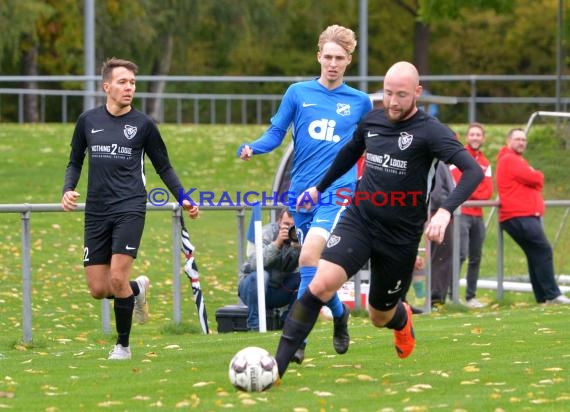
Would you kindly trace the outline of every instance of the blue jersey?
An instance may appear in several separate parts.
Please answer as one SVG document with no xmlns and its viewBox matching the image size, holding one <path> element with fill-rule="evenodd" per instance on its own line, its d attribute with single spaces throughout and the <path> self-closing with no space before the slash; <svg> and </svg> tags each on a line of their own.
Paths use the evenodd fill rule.
<svg viewBox="0 0 570 412">
<path fill-rule="evenodd" d="M 277 113 L 271 119 L 272 127 L 250 146 L 255 154 L 267 153 L 280 145 L 287 130 L 291 127 L 294 150 L 290 191 L 298 195 L 304 190 L 318 183 L 340 150 L 352 137 L 358 123 L 372 108 L 371 100 L 368 95 L 343 83 L 331 91 L 315 80 L 293 83 L 285 93 Z M 341 187 L 353 188 L 356 181 L 356 168 L 353 168 L 329 187 L 329 192 Z"/>
</svg>

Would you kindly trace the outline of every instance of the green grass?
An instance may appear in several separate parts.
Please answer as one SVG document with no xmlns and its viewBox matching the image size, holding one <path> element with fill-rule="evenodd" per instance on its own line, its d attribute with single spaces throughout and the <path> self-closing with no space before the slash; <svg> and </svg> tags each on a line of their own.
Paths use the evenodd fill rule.
<svg viewBox="0 0 570 412">
<path fill-rule="evenodd" d="M 535 306 L 531 294 L 506 292 L 502 302 L 497 302 L 494 291 L 480 290 L 481 298 L 491 304 L 487 309 L 471 312 L 451 304 L 441 313 L 415 317 L 417 349 L 409 359 L 401 361 L 395 356 L 390 331 L 374 329 L 363 315 L 351 318 L 350 326 L 353 343 L 348 354 L 339 357 L 331 347 L 331 322 L 319 322 L 311 335 L 306 361 L 302 366 L 292 365 L 281 386 L 256 396 L 235 391 L 227 379 L 228 362 L 236 351 L 251 344 L 275 351 L 279 333 L 216 334 L 215 309 L 236 302 L 237 248 L 235 211 L 204 211 L 198 221 L 186 221 L 197 248 L 196 254 L 212 332 L 208 337 L 201 334 L 189 285 L 183 278 L 182 323 L 176 326 L 173 322 L 170 213 L 150 212 L 135 272 L 151 276 L 151 321 L 145 326 L 134 325 L 132 336 L 133 361 L 112 363 L 105 358 L 114 341 L 114 335 L 101 332 L 101 304 L 88 296 L 81 263 L 83 214 L 79 213 L 32 213 L 32 266 L 33 344 L 22 345 L 21 239 L 19 214 L 0 214 L 0 408 L 21 411 L 114 410 L 255 410 L 298 411 L 545 410 L 570 410 L 570 359 L 568 321 L 570 308 Z M 257 137 L 265 128 L 257 126 L 165 126 L 161 127 L 172 161 L 185 186 L 210 191 L 270 190 L 275 170 L 284 148 L 270 155 L 257 157 L 247 164 L 234 157 L 238 143 Z M 0 129 L 0 203 L 59 203 L 68 154 L 72 125 L 3 125 Z M 567 178 L 568 155 L 546 138 L 536 138 L 538 151 L 530 143 L 528 156 L 534 166 L 547 171 L 547 198 L 569 199 L 569 182 Z M 526 273 L 526 263 L 522 254 L 507 237 L 505 274 Z M 482 277 L 496 276 L 495 222 L 486 240 Z M 569 273 L 568 251 L 569 231 L 564 229 L 554 253 L 558 273 Z M 488 151 L 491 162 L 508 129 L 507 125 L 488 127 Z M 559 227 L 561 211 L 548 210 L 547 232 L 552 240 Z M 147 166 L 148 188 L 163 186 L 148 162 Z M 79 191 L 85 194 L 85 179 L 81 179 Z"/>
</svg>

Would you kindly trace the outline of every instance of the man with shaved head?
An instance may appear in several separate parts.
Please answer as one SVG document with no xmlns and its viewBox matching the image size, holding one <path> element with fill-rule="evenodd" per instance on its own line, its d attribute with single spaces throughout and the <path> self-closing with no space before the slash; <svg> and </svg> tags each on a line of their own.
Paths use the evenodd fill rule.
<svg viewBox="0 0 570 412">
<path fill-rule="evenodd" d="M 418 109 L 417 102 L 422 92 L 417 69 L 410 62 L 397 62 L 385 74 L 383 90 L 384 100 L 383 108 L 370 111 L 359 124 L 352 138 L 340 151 L 321 181 L 298 198 L 297 207 L 311 208 L 332 182 L 352 167 L 364 153 L 365 159 L 364 173 L 343 217 L 333 231 L 322 254 L 316 274 L 306 291 L 294 304 L 285 323 L 276 354 L 280 378 L 284 375 L 292 355 L 313 327 L 321 308 L 349 278 L 359 271 L 369 259 L 371 269 L 368 308 L 370 319 L 375 327 L 393 329 L 395 350 L 400 358 L 406 358 L 412 353 L 415 343 L 410 306 L 403 300 L 410 285 L 419 244 L 424 231 L 429 240 L 441 243 L 453 211 L 466 200 L 483 178 L 482 170 L 455 137 L 455 133 L 435 118 Z M 460 181 L 426 225 L 427 206 L 435 175 L 438 160 L 454 165 L 463 172 Z"/>
</svg>

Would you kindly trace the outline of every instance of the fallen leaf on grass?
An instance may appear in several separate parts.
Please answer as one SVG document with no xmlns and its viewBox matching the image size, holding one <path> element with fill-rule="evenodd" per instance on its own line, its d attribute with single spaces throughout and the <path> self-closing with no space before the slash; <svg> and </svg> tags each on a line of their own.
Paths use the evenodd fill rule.
<svg viewBox="0 0 570 412">
<path fill-rule="evenodd" d="M 187 400 L 183 400 L 175 404 L 175 408 L 184 408 L 189 407 L 191 406 L 191 402 Z"/>
<path fill-rule="evenodd" d="M 113 406 L 122 405 L 122 402 L 118 401 L 106 401 L 104 402 L 98 403 L 98 406 L 103 407 L 109 407 Z"/>
<path fill-rule="evenodd" d="M 537 404 L 541 404 L 550 403 L 551 401 L 547 399 L 541 398 L 542 399 L 538 399 L 530 400 L 530 403 Z"/>
<path fill-rule="evenodd" d="M 360 374 L 356 376 L 359 381 L 375 381 L 376 379 L 368 375 Z"/>
<path fill-rule="evenodd" d="M 315 391 L 314 393 L 316 396 L 325 397 L 329 396 L 333 396 L 333 394 L 329 392 L 321 391 Z"/>
<path fill-rule="evenodd" d="M 179 345 L 175 344 L 170 344 L 172 345 L 168 345 L 163 348 L 165 349 L 181 349 Z"/>
<path fill-rule="evenodd" d="M 215 384 L 215 382 L 211 381 L 209 382 L 198 382 L 192 385 L 192 387 L 202 387 L 207 386 L 213 384 Z"/>
<path fill-rule="evenodd" d="M 44 374 L 45 372 L 41 370 L 27 369 L 23 371 L 31 374 Z"/>
<path fill-rule="evenodd" d="M 471 365 L 469 365 L 465 367 L 462 369 L 466 372 L 479 372 L 480 370 L 477 366 Z"/>
<path fill-rule="evenodd" d="M 10 392 L 0 392 L 0 398 L 14 398 L 15 394 L 16 393 Z"/>
<path fill-rule="evenodd" d="M 413 392 L 415 393 L 422 392 L 427 389 L 432 389 L 432 386 L 428 384 L 417 384 L 405 390 L 408 392 Z"/>
</svg>

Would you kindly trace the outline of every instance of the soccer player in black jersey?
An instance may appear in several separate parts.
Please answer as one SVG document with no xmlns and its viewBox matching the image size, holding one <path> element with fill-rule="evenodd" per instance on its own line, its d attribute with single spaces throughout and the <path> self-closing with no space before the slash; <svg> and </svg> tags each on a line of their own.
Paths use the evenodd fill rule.
<svg viewBox="0 0 570 412">
<path fill-rule="evenodd" d="M 458 141 L 452 131 L 433 117 L 418 109 L 416 103 L 422 91 L 417 70 L 410 62 L 398 62 L 388 70 L 384 79 L 384 108 L 374 110 L 364 117 L 350 141 L 340 151 L 321 181 L 298 198 L 297 207 L 309 208 L 318 201 L 318 196 L 338 177 L 347 171 L 365 153 L 364 174 L 345 214 L 333 231 L 322 254 L 316 275 L 301 298 L 296 301 L 285 323 L 275 357 L 278 363 L 279 377 L 283 376 L 296 349 L 313 327 L 322 306 L 334 293 L 370 259 L 371 273 L 368 310 L 371 321 L 375 327 L 393 329 L 395 349 L 399 358 L 406 358 L 412 353 L 415 343 L 410 306 L 403 300 L 410 285 L 414 265 L 423 231 L 429 240 L 441 243 L 453 211 L 466 200 L 483 178 L 482 170 Z M 426 225 L 427 206 L 438 159 L 456 165 L 463 173 L 455 189 Z"/>
<path fill-rule="evenodd" d="M 106 96 L 106 104 L 83 113 L 77 121 L 71 143 L 71 151 L 63 188 L 62 205 L 65 211 L 75 210 L 80 195 L 75 189 L 79 180 L 85 156 L 89 158 L 89 166 L 85 218 L 83 260 L 88 288 L 95 299 L 114 298 L 114 311 L 118 336 L 116 344 L 109 354 L 109 359 L 116 360 L 131 359 L 129 341 L 133 312 L 141 324 L 148 319 L 146 296 L 150 280 L 145 276 L 140 276 L 134 281 L 130 281 L 133 262 L 137 255 L 144 227 L 147 195 L 145 187 L 144 164 L 144 154 L 148 156 L 158 174 L 174 196 L 178 198 L 182 185 L 170 163 L 165 145 L 155 123 L 147 116 L 131 106 L 136 87 L 135 76 L 138 70 L 136 64 L 126 60 L 111 58 L 102 64 L 102 86 Z M 199 212 L 198 208 L 185 199 L 183 205 L 191 218 L 196 218 Z"/>
</svg>

